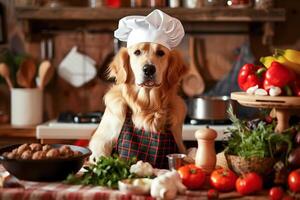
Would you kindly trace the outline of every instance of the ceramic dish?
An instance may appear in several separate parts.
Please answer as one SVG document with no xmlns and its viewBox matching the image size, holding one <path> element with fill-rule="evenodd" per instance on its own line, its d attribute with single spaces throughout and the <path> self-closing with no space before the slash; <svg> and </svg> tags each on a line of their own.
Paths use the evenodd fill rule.
<svg viewBox="0 0 300 200">
<path fill-rule="evenodd" d="M 7 171 L 12 175 L 20 179 L 34 181 L 55 181 L 64 180 L 69 174 L 73 173 L 77 173 L 83 165 L 86 159 L 91 155 L 91 151 L 87 148 L 82 147 L 73 145 L 65 145 L 70 147 L 74 151 L 80 151 L 81 155 L 79 156 L 61 159 L 62 158 L 48 159 L 35 160 L 29 159 L 29 160 L 9 158 L 2 156 L 3 152 L 8 152 L 20 146 L 22 144 L 16 144 L 7 146 L 0 149 L 0 162 Z M 51 144 L 50 146 L 54 148 L 59 148 L 64 144 Z"/>
</svg>

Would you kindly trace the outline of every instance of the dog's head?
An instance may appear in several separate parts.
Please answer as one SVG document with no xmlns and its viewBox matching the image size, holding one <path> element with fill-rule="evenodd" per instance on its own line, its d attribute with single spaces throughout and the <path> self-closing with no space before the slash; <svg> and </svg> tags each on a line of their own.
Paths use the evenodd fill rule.
<svg viewBox="0 0 300 200">
<path fill-rule="evenodd" d="M 150 88 L 154 87 L 158 87 L 162 85 L 169 86 L 171 87 L 172 85 L 177 84 L 181 77 L 186 73 L 187 69 L 182 60 L 181 56 L 178 52 L 174 50 L 170 50 L 163 46 L 158 44 L 152 43 L 140 43 L 127 48 L 121 48 L 110 65 L 110 72 L 109 76 L 115 78 L 117 84 L 126 83 L 131 84 L 135 84 L 141 87 L 146 87 Z"/>
</svg>

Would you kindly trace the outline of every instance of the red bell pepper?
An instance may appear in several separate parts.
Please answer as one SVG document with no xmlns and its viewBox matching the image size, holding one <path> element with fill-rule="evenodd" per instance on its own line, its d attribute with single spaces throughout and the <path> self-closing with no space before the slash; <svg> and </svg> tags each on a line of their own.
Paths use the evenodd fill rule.
<svg viewBox="0 0 300 200">
<path fill-rule="evenodd" d="M 261 66 L 256 66 L 253 64 L 245 64 L 240 70 L 238 76 L 238 84 L 241 89 L 245 91 L 249 88 L 258 85 L 260 89 L 261 88 L 263 84 L 264 75 L 266 70 L 266 68 Z"/>
<path fill-rule="evenodd" d="M 281 64 L 277 62 L 272 62 L 271 66 L 270 66 L 266 72 L 265 77 L 265 79 L 263 85 L 264 89 L 268 91 L 270 88 L 270 87 L 274 86 L 278 87 L 282 89 L 287 86 L 294 81 L 295 81 L 296 77 L 295 73 L 287 68 Z"/>
</svg>

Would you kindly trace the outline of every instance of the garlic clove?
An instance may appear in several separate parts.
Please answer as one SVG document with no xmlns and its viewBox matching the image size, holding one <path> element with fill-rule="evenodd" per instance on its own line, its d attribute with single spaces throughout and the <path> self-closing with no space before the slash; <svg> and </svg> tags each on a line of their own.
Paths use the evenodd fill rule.
<svg viewBox="0 0 300 200">
<path fill-rule="evenodd" d="M 258 96 L 264 96 L 268 95 L 268 92 L 265 90 L 260 88 L 254 91 L 256 92 L 254 94 Z"/>
<path fill-rule="evenodd" d="M 258 88 L 258 85 L 254 85 L 256 86 L 250 87 L 248 88 L 246 92 L 248 94 L 255 94 L 255 92 Z"/>
<path fill-rule="evenodd" d="M 279 96 L 282 92 L 281 88 L 274 86 L 272 86 L 269 91 L 269 95 L 272 96 Z"/>
</svg>

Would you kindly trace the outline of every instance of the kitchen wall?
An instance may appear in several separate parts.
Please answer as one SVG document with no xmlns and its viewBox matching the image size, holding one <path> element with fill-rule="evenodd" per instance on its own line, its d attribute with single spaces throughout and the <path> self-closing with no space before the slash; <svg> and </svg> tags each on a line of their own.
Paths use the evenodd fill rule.
<svg viewBox="0 0 300 200">
<path fill-rule="evenodd" d="M 80 52 L 84 53 L 96 60 L 97 64 L 98 76 L 90 82 L 79 88 L 74 87 L 62 79 L 56 73 L 45 91 L 45 119 L 50 119 L 56 117 L 60 112 L 70 110 L 76 112 L 82 112 L 100 110 L 104 109 L 102 98 L 106 91 L 109 87 L 110 83 L 104 80 L 103 74 L 113 54 L 113 40 L 112 35 L 107 33 L 103 34 L 78 32 L 67 32 L 58 34 L 53 37 L 54 45 L 54 59 L 51 61 L 56 68 L 72 46 L 77 45 Z M 234 62 L 237 58 L 237 54 L 235 50 L 243 44 L 249 42 L 251 43 L 251 49 L 257 60 L 260 56 L 269 55 L 273 47 L 300 49 L 300 29 L 296 19 L 300 19 L 300 1 L 292 0 L 286 0 L 284 1 L 276 0 L 276 6 L 286 8 L 287 14 L 287 21 L 284 23 L 276 24 L 272 46 L 262 45 L 261 33 L 239 34 L 209 34 L 193 35 L 197 38 L 198 46 L 198 53 L 196 57 L 192 58 L 188 48 L 189 40 L 189 36 L 186 36 L 180 48 L 188 65 L 192 59 L 197 59 L 198 67 L 209 87 L 220 79 L 231 70 Z M 8 39 L 7 45 L 1 45 L 0 49 L 8 48 L 15 52 L 29 52 L 34 57 L 38 59 L 40 56 L 40 43 L 36 41 L 27 42 L 21 22 L 16 21 L 12 0 L 0 0 L 0 2 L 6 6 Z M 1 81 L 0 88 L 0 110 L 9 113 L 9 92 L 5 84 Z"/>
</svg>

